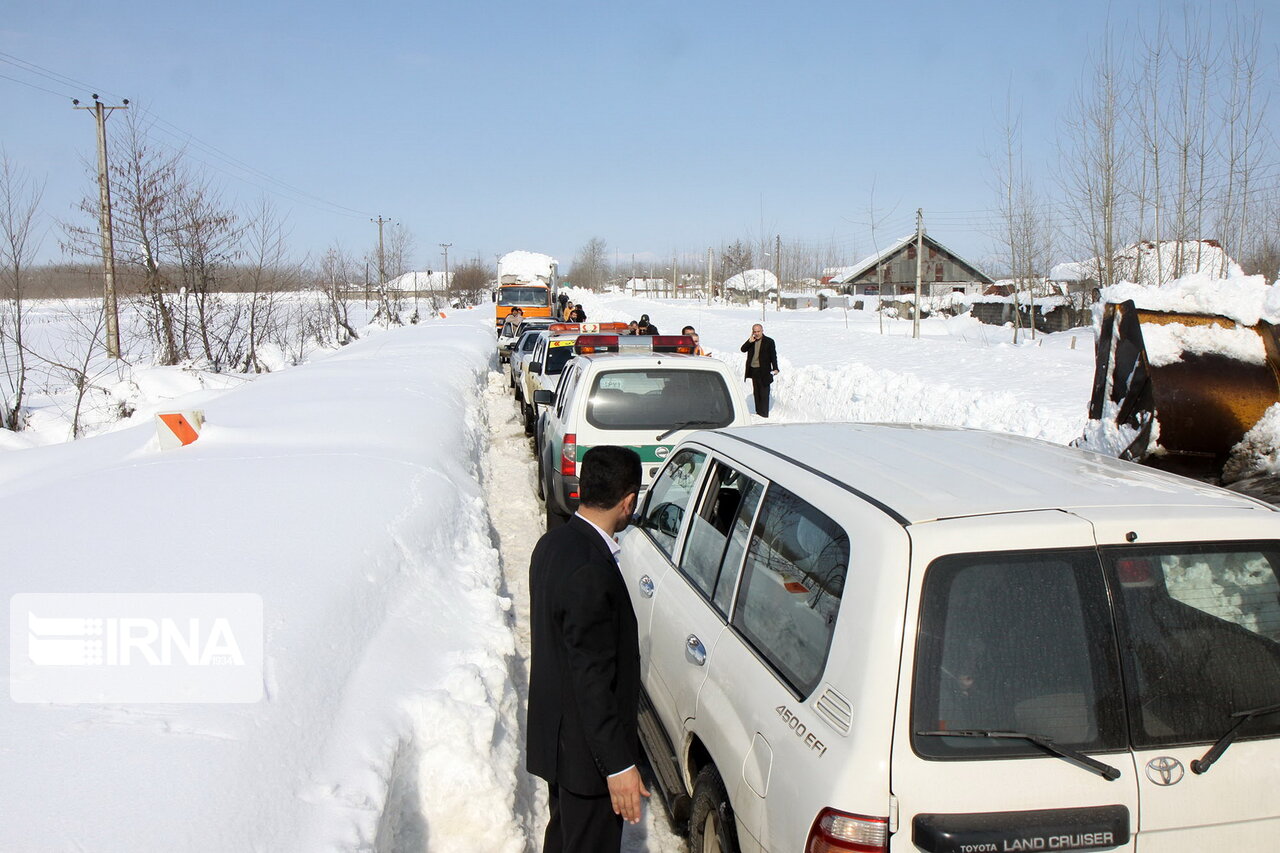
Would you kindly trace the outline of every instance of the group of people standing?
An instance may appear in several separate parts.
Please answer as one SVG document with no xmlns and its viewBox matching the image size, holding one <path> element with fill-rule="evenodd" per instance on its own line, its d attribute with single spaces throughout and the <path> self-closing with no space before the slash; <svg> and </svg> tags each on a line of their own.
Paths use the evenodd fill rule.
<svg viewBox="0 0 1280 853">
<path fill-rule="evenodd" d="M 557 298 L 558 309 L 556 315 L 561 321 L 566 322 L 581 323 L 586 321 L 587 317 L 586 313 L 581 304 L 577 304 L 570 302 L 567 293 L 561 292 Z"/>
</svg>

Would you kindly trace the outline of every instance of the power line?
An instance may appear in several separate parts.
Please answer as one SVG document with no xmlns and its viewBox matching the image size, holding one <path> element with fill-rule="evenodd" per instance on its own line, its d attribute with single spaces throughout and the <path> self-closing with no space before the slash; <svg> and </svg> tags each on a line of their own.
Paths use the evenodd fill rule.
<svg viewBox="0 0 1280 853">
<path fill-rule="evenodd" d="M 39 91 L 54 95 L 61 98 L 70 98 L 71 96 L 67 94 L 53 91 L 26 81 L 6 75 L 0 73 L 0 79 L 4 79 L 12 81 Z"/>
<path fill-rule="evenodd" d="M 320 197 L 260 170 L 175 125 L 148 109 L 138 109 L 159 133 L 168 135 L 184 145 L 193 147 L 208 157 L 220 161 L 229 168 L 247 174 L 237 174 L 191 154 L 187 147 L 179 147 L 161 138 L 155 139 L 158 143 L 199 163 L 227 177 L 241 181 L 261 191 L 282 197 L 291 202 L 326 213 L 357 218 L 366 217 L 368 213 Z M 55 83 L 112 94 L 110 90 L 92 85 L 4 52 L 0 51 L 0 61 L 19 69 Z M 69 94 L 62 93 L 16 78 L 1 74 L 3 78 L 55 96 L 71 98 Z M 252 178 L 267 182 L 270 186 L 265 186 Z"/>
</svg>

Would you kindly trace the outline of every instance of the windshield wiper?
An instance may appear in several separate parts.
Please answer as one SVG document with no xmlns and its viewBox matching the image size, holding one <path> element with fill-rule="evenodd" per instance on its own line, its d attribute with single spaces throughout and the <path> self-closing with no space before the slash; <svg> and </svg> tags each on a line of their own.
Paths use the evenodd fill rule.
<svg viewBox="0 0 1280 853">
<path fill-rule="evenodd" d="M 661 441 L 665 439 L 673 433 L 680 430 L 692 427 L 707 426 L 715 427 L 719 426 L 719 422 L 708 421 L 704 420 L 697 420 L 680 423 L 674 426 L 665 432 L 657 436 L 657 441 Z"/>
<path fill-rule="evenodd" d="M 1082 768 L 1097 774 L 1110 781 L 1114 781 L 1121 776 L 1120 770 L 1075 750 L 1058 744 L 1051 738 L 1038 734 L 1009 731 L 968 729 L 964 730 L 925 731 L 916 732 L 916 736 L 948 737 L 960 737 L 1025 740 L 1043 749 L 1048 752 Z"/>
<path fill-rule="evenodd" d="M 1240 728 L 1251 719 L 1270 714 L 1280 712 L 1280 703 L 1234 712 L 1229 716 L 1233 718 L 1240 718 L 1210 748 L 1202 758 L 1194 760 L 1189 764 L 1193 774 L 1203 774 L 1218 760 L 1235 739 Z"/>
</svg>

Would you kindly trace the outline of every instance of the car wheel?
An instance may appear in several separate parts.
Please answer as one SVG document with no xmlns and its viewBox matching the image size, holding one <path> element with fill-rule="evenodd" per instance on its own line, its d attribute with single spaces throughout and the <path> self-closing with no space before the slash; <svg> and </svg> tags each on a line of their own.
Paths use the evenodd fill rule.
<svg viewBox="0 0 1280 853">
<path fill-rule="evenodd" d="M 544 482 L 544 476 L 541 455 L 537 455 L 537 462 L 536 494 L 539 499 L 545 500 L 547 492 Z"/>
<path fill-rule="evenodd" d="M 533 406 L 527 405 L 524 408 L 524 431 L 527 436 L 531 436 L 534 434 L 535 420 L 535 411 Z"/>
<path fill-rule="evenodd" d="M 690 853 L 737 853 L 736 823 L 722 779 L 714 766 L 709 765 L 700 771 L 695 782 L 689 821 Z"/>
</svg>

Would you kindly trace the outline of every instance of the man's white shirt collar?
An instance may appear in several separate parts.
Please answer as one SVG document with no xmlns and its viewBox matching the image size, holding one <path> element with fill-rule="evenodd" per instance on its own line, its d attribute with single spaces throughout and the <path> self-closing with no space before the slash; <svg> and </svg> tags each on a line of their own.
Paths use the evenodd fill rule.
<svg viewBox="0 0 1280 853">
<path fill-rule="evenodd" d="M 621 549 L 620 544 L 611 536 L 589 519 L 579 513 L 575 513 L 575 516 L 581 519 L 590 525 L 603 538 L 615 560 Z"/>
</svg>

